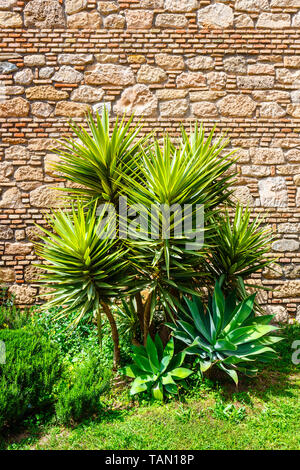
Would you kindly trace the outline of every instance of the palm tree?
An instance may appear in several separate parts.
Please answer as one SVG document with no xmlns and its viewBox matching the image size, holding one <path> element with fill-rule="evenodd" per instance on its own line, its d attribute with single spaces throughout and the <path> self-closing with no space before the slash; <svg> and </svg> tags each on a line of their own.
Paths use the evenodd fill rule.
<svg viewBox="0 0 300 470">
<path fill-rule="evenodd" d="M 112 237 L 110 222 L 103 224 L 101 215 L 97 217 L 95 204 L 87 210 L 82 203 L 78 202 L 68 211 L 57 211 L 48 216 L 48 222 L 51 230 L 43 229 L 45 234 L 42 238 L 43 242 L 36 243 L 36 252 L 46 263 L 38 266 L 44 271 L 41 281 L 54 290 L 56 295 L 47 304 L 47 308 L 53 306 L 63 306 L 63 311 L 59 317 L 67 316 L 72 312 L 78 312 L 74 321 L 76 325 L 84 315 L 89 314 L 95 317 L 97 321 L 99 339 L 101 342 L 101 311 L 106 315 L 111 327 L 114 349 L 114 368 L 118 367 L 120 359 L 119 337 L 115 320 L 110 307 L 111 301 L 122 294 L 130 284 L 131 279 L 128 273 L 128 262 L 126 258 L 127 251 L 118 246 L 118 241 Z"/>
</svg>

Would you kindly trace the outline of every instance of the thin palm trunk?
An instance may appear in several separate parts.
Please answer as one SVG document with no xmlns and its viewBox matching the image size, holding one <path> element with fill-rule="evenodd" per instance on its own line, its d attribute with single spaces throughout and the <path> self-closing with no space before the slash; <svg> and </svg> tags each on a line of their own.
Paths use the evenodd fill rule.
<svg viewBox="0 0 300 470">
<path fill-rule="evenodd" d="M 151 305 L 152 295 L 152 291 L 148 296 L 146 301 L 144 305 L 144 325 L 143 332 L 144 344 L 146 347 L 147 338 L 149 331 L 150 325 Z"/>
<path fill-rule="evenodd" d="M 107 317 L 110 324 L 114 346 L 113 366 L 113 370 L 117 370 L 120 364 L 120 353 L 119 336 L 116 323 L 114 318 L 109 307 L 106 303 L 102 302 L 101 301 L 101 305 L 103 309 L 103 310 Z"/>
</svg>

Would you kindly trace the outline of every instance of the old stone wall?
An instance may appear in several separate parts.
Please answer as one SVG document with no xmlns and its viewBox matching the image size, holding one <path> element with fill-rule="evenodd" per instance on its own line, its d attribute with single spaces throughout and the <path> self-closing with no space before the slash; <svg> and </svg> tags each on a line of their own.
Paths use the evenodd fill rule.
<svg viewBox="0 0 300 470">
<path fill-rule="evenodd" d="M 236 193 L 237 198 L 252 205 L 256 213 L 268 213 L 268 221 L 273 227 L 276 237 L 272 247 L 273 255 L 278 256 L 280 267 L 277 273 L 267 271 L 254 282 L 262 282 L 273 290 L 261 296 L 261 300 L 283 319 L 300 318 L 300 270 L 299 247 L 300 209 L 300 141 L 299 137 L 300 103 L 300 0 L 238 0 L 234 1 L 158 0 L 97 1 L 93 0 L 0 0 L 0 254 L 0 282 L 8 283 L 19 304 L 35 303 L 39 287 L 35 284 L 36 270 L 31 263 L 36 259 L 32 244 L 39 234 L 33 223 L 44 223 L 43 211 L 59 202 L 53 187 L 64 184 L 54 179 L 49 165 L 53 158 L 50 152 L 57 138 L 67 132 L 67 121 L 70 116 L 81 122 L 87 109 L 100 110 L 105 102 L 110 108 L 112 116 L 125 111 L 145 116 L 145 132 L 154 128 L 176 134 L 180 122 L 188 123 L 196 119 L 202 120 L 208 130 L 217 122 L 217 131 L 227 131 L 235 148 L 239 148 L 240 159 L 237 169 L 240 175 Z"/>
</svg>

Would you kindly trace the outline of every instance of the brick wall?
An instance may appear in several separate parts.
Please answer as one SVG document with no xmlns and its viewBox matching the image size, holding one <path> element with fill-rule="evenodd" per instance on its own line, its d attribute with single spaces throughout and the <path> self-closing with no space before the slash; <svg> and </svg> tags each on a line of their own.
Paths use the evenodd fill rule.
<svg viewBox="0 0 300 470">
<path fill-rule="evenodd" d="M 236 189 L 237 198 L 252 205 L 255 213 L 268 213 L 268 221 L 273 227 L 276 237 L 272 250 L 279 260 L 280 268 L 278 273 L 267 271 L 254 280 L 274 289 L 261 296 L 261 301 L 282 319 L 300 318 L 300 265 L 299 254 L 300 200 L 300 153 L 299 145 L 300 91 L 300 0 L 247 0 L 225 1 L 171 0 L 98 1 L 90 0 L 34 0 L 28 1 L 0 0 L 0 254 L 0 281 L 8 283 L 19 304 L 35 303 L 39 288 L 34 282 L 36 270 L 31 264 L 35 257 L 32 243 L 39 235 L 33 223 L 43 223 L 43 211 L 59 203 L 54 187 L 65 183 L 54 180 L 49 163 L 55 158 L 49 153 L 57 138 L 67 132 L 67 119 L 71 116 L 80 123 L 87 109 L 100 110 L 105 102 L 110 108 L 112 116 L 126 111 L 144 115 L 145 131 L 155 128 L 176 135 L 180 121 L 187 124 L 197 118 L 203 121 L 208 131 L 217 122 L 217 131 L 228 131 L 233 148 L 239 148 L 240 159 L 237 169 L 240 175 Z"/>
</svg>

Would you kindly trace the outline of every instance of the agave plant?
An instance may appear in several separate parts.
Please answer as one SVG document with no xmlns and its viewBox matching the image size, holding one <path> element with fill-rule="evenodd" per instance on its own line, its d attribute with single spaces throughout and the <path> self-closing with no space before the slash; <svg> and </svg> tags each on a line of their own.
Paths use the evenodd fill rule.
<svg viewBox="0 0 300 470">
<path fill-rule="evenodd" d="M 251 212 L 249 208 L 237 203 L 234 217 L 232 218 L 228 209 L 215 215 L 212 220 L 215 225 L 215 231 L 212 237 L 212 245 L 208 268 L 215 280 L 224 275 L 224 288 L 229 289 L 236 288 L 240 298 L 244 298 L 246 294 L 244 286 L 244 281 L 253 273 L 261 270 L 275 260 L 266 256 L 270 249 L 270 245 L 273 239 L 272 232 L 270 228 L 262 226 L 264 219 L 258 216 L 251 221 Z M 254 286 L 258 288 L 263 288 L 260 286 Z"/>
<path fill-rule="evenodd" d="M 193 296 L 192 300 L 185 297 L 186 308 L 178 313 L 176 324 L 167 324 L 173 331 L 173 335 L 187 346 L 185 350 L 187 354 L 196 355 L 199 359 L 201 371 L 204 372 L 213 366 L 217 366 L 231 377 L 237 385 L 239 371 L 251 377 L 256 375 L 257 369 L 253 363 L 257 361 L 268 362 L 277 357 L 271 346 L 282 339 L 277 336 L 273 336 L 269 334 L 279 329 L 269 324 L 273 316 L 269 315 L 255 317 L 253 308 L 255 293 L 239 303 L 237 303 L 235 292 L 231 292 L 225 299 L 218 282 L 216 282 L 215 289 L 206 309 L 198 296 Z"/>
<path fill-rule="evenodd" d="M 105 226 L 101 217 L 95 214 L 96 206 L 87 210 L 82 203 L 78 203 L 69 211 L 65 212 L 61 210 L 54 212 L 47 217 L 51 230 L 41 227 L 45 234 L 42 238 L 43 243 L 36 243 L 36 252 L 47 263 L 38 265 L 44 272 L 41 281 L 55 291 L 55 295 L 47 304 L 47 308 L 59 305 L 65 306 L 59 317 L 66 316 L 71 312 L 77 312 L 75 323 L 79 322 L 86 313 L 90 313 L 97 318 L 99 336 L 101 336 L 101 309 L 105 312 L 111 326 L 114 343 L 114 362 L 116 367 L 119 361 L 119 341 L 117 327 L 109 305 L 113 297 L 119 297 L 130 283 L 130 279 L 127 268 L 126 251 L 117 246 L 117 240 L 109 237 L 109 220 Z"/>
<path fill-rule="evenodd" d="M 139 155 L 141 145 L 145 144 L 149 137 L 138 137 L 142 127 L 138 124 L 132 127 L 133 115 L 126 122 L 117 118 L 113 128 L 110 124 L 108 112 L 104 106 L 101 118 L 98 113 L 95 120 L 90 112 L 87 117 L 88 130 L 70 121 L 70 129 L 74 132 L 74 137 L 62 139 L 59 146 L 54 152 L 60 157 L 60 161 L 51 166 L 63 177 L 75 184 L 76 186 L 65 189 L 70 195 L 83 198 L 87 200 L 116 203 L 119 193 L 119 189 L 123 182 L 123 177 L 137 170 L 140 160 Z"/>
<path fill-rule="evenodd" d="M 130 393 L 133 395 L 146 391 L 151 391 L 154 398 L 158 400 L 163 400 L 165 391 L 168 394 L 176 394 L 178 391 L 178 383 L 183 384 L 185 378 L 192 374 L 191 370 L 181 366 L 185 357 L 185 352 L 174 354 L 174 341 L 172 337 L 164 348 L 161 340 L 157 333 L 154 342 L 148 334 L 146 347 L 142 346 L 138 347 L 133 346 L 133 357 L 135 364 L 126 367 L 120 372 L 127 376 L 135 379 L 132 383 Z"/>
</svg>

